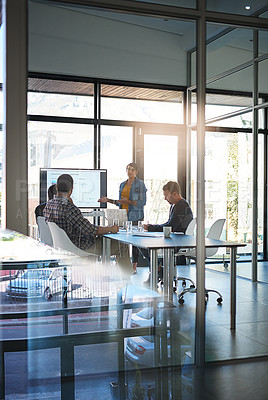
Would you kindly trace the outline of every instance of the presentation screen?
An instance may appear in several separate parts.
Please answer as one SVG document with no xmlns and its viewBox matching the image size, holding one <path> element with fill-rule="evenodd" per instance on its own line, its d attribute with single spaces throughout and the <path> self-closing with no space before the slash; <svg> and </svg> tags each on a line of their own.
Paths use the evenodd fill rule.
<svg viewBox="0 0 268 400">
<path fill-rule="evenodd" d="M 107 196 L 107 170 L 103 169 L 69 169 L 47 168 L 42 168 L 40 171 L 40 203 L 46 202 L 48 199 L 47 191 L 52 184 L 56 184 L 58 177 L 63 174 L 67 174 L 71 175 L 74 181 L 74 188 L 71 197 L 75 205 L 79 208 L 106 208 L 107 203 L 99 203 L 98 200 L 101 196 Z"/>
</svg>

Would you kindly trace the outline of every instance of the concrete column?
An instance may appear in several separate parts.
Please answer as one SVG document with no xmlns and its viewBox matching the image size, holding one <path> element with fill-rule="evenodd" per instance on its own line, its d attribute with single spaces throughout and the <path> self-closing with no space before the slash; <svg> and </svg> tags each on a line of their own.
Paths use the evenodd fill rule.
<svg viewBox="0 0 268 400">
<path fill-rule="evenodd" d="M 3 27 L 4 31 L 3 80 L 4 109 L 3 124 L 4 146 L 3 169 L 3 182 L 2 223 L 3 228 L 12 229 L 22 233 L 27 234 L 28 220 L 28 198 L 27 159 L 27 72 L 28 66 L 27 57 L 27 0 L 3 0 Z"/>
</svg>

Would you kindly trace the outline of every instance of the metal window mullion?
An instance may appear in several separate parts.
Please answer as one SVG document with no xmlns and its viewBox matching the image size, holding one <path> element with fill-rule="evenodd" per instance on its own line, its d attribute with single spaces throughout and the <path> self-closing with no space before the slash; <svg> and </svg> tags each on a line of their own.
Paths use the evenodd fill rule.
<svg viewBox="0 0 268 400">
<path fill-rule="evenodd" d="M 258 246 L 257 242 L 258 236 L 258 109 L 254 108 L 253 111 L 253 170 L 252 181 L 253 188 L 252 211 L 252 280 L 253 282 L 257 281 L 257 266 Z M 253 69 L 253 108 L 258 104 L 258 62 L 254 60 Z M 254 59 L 258 58 L 258 31 L 255 30 L 253 33 L 253 47 Z"/>
<path fill-rule="evenodd" d="M 191 123 L 191 117 L 192 97 L 192 93 L 188 88 L 191 84 L 191 69 L 192 65 L 191 60 L 191 53 L 187 52 L 187 80 L 186 103 L 186 117 L 185 119 L 187 128 L 186 137 L 186 149 L 187 153 L 186 160 L 186 198 L 190 205 L 191 201 L 191 128 L 189 127 Z"/>
<path fill-rule="evenodd" d="M 268 256 L 268 236 L 267 232 L 268 210 L 267 206 L 268 204 L 268 195 L 267 191 L 268 179 L 268 166 L 267 162 L 268 156 L 268 140 L 267 136 L 268 128 L 268 109 L 264 109 L 264 131 L 265 129 L 266 133 L 264 136 L 264 170 L 263 201 L 264 206 L 263 209 L 263 230 L 264 228 L 263 235 L 263 260 L 267 260 Z"/>
<path fill-rule="evenodd" d="M 197 285 L 196 308 L 196 328 L 195 345 L 196 365 L 201 368 L 205 362 L 205 228 L 204 224 L 205 216 L 205 167 L 204 163 L 205 153 L 205 106 L 206 84 L 206 23 L 204 12 L 202 16 L 197 22 L 197 256 L 196 263 Z M 198 4 L 203 11 L 205 10 L 205 0 L 200 0 Z"/>
<path fill-rule="evenodd" d="M 100 84 L 95 82 L 94 87 L 94 168 L 100 168 L 100 126 L 98 122 L 100 118 Z"/>
</svg>

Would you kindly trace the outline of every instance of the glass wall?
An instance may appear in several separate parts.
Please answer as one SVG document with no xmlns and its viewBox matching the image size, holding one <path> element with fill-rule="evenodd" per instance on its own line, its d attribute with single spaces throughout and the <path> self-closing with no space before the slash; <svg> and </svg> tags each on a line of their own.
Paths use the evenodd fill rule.
<svg viewBox="0 0 268 400">
<path fill-rule="evenodd" d="M 29 192 L 29 222 L 30 226 L 34 225 L 34 211 L 39 199 L 39 168 L 94 168 L 98 156 L 94 132 L 98 129 L 100 133 L 100 155 L 99 166 L 108 170 L 108 182 L 107 193 L 110 198 L 119 198 L 119 184 L 127 179 L 126 168 L 127 164 L 137 158 L 140 170 L 138 177 L 143 177 L 145 172 L 146 180 L 148 201 L 145 210 L 146 218 L 152 222 L 166 219 L 168 204 L 163 200 L 162 191 L 162 185 L 170 179 L 177 179 L 177 165 L 179 148 L 176 128 L 174 128 L 174 137 L 166 135 L 153 136 L 154 131 L 164 132 L 182 124 L 184 115 L 182 101 L 183 91 L 107 84 L 100 84 L 101 89 L 100 104 L 100 119 L 94 119 L 98 111 L 94 107 L 94 85 L 87 82 L 29 77 L 28 112 L 30 120 L 28 132 Z M 136 134 L 139 138 L 142 131 L 142 152 L 146 151 L 145 164 L 138 148 Z M 157 211 L 153 200 L 156 194 L 161 205 L 161 214 Z M 165 161 L 166 168 L 161 168 L 161 173 L 157 172 L 157 166 L 160 159 Z M 145 133 L 151 131 L 150 139 Z M 173 171 L 170 175 L 170 165 Z M 109 204 L 108 207 L 115 207 Z"/>
<path fill-rule="evenodd" d="M 223 238 L 230 241 L 237 241 L 243 243 L 247 243 L 247 246 L 237 250 L 242 254 L 247 254 L 251 260 L 252 242 L 252 178 L 253 164 L 252 155 L 253 137 L 252 132 L 245 133 L 237 131 L 236 133 L 218 132 L 213 132 L 207 131 L 205 142 L 206 149 L 205 156 L 205 196 L 206 202 L 205 207 L 206 227 L 207 231 L 216 219 L 223 218 L 227 219 L 224 227 Z M 263 229 L 262 225 L 263 217 L 263 176 L 260 172 L 258 181 L 259 193 L 259 252 L 262 253 L 262 233 Z M 195 172 L 196 158 L 196 133 L 192 132 L 192 156 L 191 169 Z M 263 156 L 264 152 L 263 141 L 263 135 L 259 136 L 259 166 L 263 165 Z M 191 187 L 195 189 L 196 185 L 196 178 L 192 174 L 192 183 Z M 222 252 L 219 250 L 218 255 Z"/>
<path fill-rule="evenodd" d="M 2 128 L 3 122 L 3 94 L 2 90 L 3 82 L 3 39 L 4 41 L 3 34 L 3 26 L 1 23 L 0 32 L 0 227 L 1 225 L 1 209 L 2 189 L 2 172 L 3 152 L 3 132 Z M 0 9 L 2 13 L 1 9 L 2 5 L 0 5 Z"/>
<path fill-rule="evenodd" d="M 260 0 L 257 2 L 253 2 L 249 1 L 245 2 L 241 1 L 234 2 L 230 1 L 225 1 L 223 2 L 211 0 L 207 0 L 207 10 L 227 13 L 240 15 L 251 16 L 256 16 L 262 15 L 263 11 L 263 7 L 267 6 L 267 2 L 264 0 Z"/>
<path fill-rule="evenodd" d="M 70 264 L 41 243 L 16 235 L 1 238 L 10 261 L 16 262 L 6 246 L 21 239 L 24 243 L 16 248 L 16 256 L 21 255 L 26 242 L 30 243 L 29 255 L 35 253 L 50 264 L 28 263 L 26 267 L 28 271 L 59 270 L 55 260 L 63 264 L 64 275 L 49 275 L 48 279 L 23 280 L 23 268 L 6 282 L 0 282 L 6 312 L 10 314 L 2 324 L 4 339 L 17 338 L 5 359 L 4 378 L 7 392 L 16 396 L 25 394 L 31 397 L 50 390 L 52 398 L 97 398 L 126 398 L 188 399 L 200 388 L 194 386 L 192 370 L 187 367 L 195 362 L 195 333 L 201 340 L 205 332 L 201 329 L 195 332 L 196 296 L 191 292 L 183 305 L 178 306 L 176 293 L 170 304 L 163 295 L 162 286 L 153 291 L 143 285 L 149 268 L 139 268 L 138 274 L 123 276 L 114 262 L 106 264 L 74 258 Z M 47 68 L 57 67 L 50 75 L 40 74 L 29 88 L 28 104 L 29 122 L 28 134 L 29 196 L 30 215 L 38 201 L 40 167 L 100 167 L 108 169 L 108 195 L 117 198 L 119 183 L 126 178 L 125 166 L 130 161 L 139 161 L 141 175 L 148 188 L 148 201 L 145 218 L 153 222 L 161 222 L 167 219 L 169 205 L 162 199 L 162 185 L 165 180 L 178 180 L 186 175 L 183 155 L 186 151 L 185 138 L 180 133 L 186 130 L 181 90 L 189 80 L 186 65 L 189 53 L 196 45 L 188 34 L 196 23 L 178 20 L 170 20 L 158 12 L 155 19 L 140 15 L 126 15 L 74 6 L 74 14 L 90 14 L 97 31 L 99 19 L 93 16 L 103 14 L 106 25 L 121 22 L 116 34 L 125 46 L 116 50 L 117 40 L 101 43 L 101 35 L 90 36 L 90 43 L 76 35 L 79 27 L 71 23 L 63 30 L 68 42 L 75 43 L 75 50 L 82 49 L 80 55 L 90 54 L 90 64 L 95 62 L 98 76 L 79 70 L 84 61 L 70 52 L 68 66 L 60 64 L 60 56 L 52 67 L 47 59 Z M 230 79 L 223 73 L 252 59 L 252 30 L 239 29 L 235 31 L 231 27 L 224 39 L 209 45 L 207 53 L 208 79 L 222 73 L 221 78 L 206 83 L 210 93 L 234 91 L 238 95 L 235 103 L 233 95 L 224 102 L 207 97 L 206 118 L 223 118 L 207 125 L 205 145 L 205 188 L 206 192 L 205 219 L 207 230 L 215 219 L 226 218 L 223 238 L 246 241 L 245 251 L 251 251 L 252 231 L 253 139 L 251 115 L 242 114 L 232 118 L 223 117 L 226 112 L 244 111 L 253 88 L 252 67 L 245 68 L 241 73 L 236 71 Z M 238 279 L 238 322 L 235 336 L 229 325 L 229 309 L 230 283 L 228 274 L 211 275 L 206 269 L 206 284 L 218 285 L 224 296 L 224 303 L 218 307 L 213 298 L 201 319 L 201 328 L 206 317 L 206 361 L 226 360 L 267 355 L 265 309 L 250 281 Z M 60 9 L 71 10 L 71 6 L 52 4 L 49 14 L 57 27 L 59 36 L 54 37 L 45 29 L 42 45 L 47 39 L 59 52 L 53 56 L 63 55 L 60 19 L 56 17 Z M 158 64 L 159 48 L 150 58 L 142 46 L 147 40 L 150 49 L 164 31 L 163 43 L 168 52 L 162 60 L 164 66 L 175 65 L 172 78 L 165 68 L 159 74 Z M 191 198 L 195 217 L 197 200 L 196 187 L 197 156 L 196 134 L 193 128 L 191 152 Z M 195 7 L 195 1 L 170 1 L 148 1 L 146 6 L 150 11 L 150 3 Z M 177 273 L 196 279 L 196 265 L 179 265 Z M 265 142 L 262 135 L 259 141 L 259 171 L 267 161 L 263 159 Z M 222 32 L 227 26 L 207 25 L 208 36 Z M 47 296 L 47 290 L 59 277 L 61 290 Z M 136 26 L 149 29 L 141 42 L 136 35 Z M 258 237 L 261 250 L 264 221 L 259 217 Z M 132 41 L 124 37 L 124 27 L 131 23 Z M 80 83 L 72 76 L 72 88 L 64 89 L 72 74 L 82 77 Z M 123 62 L 130 56 L 133 67 L 131 71 L 125 69 Z M 262 187 L 259 192 L 259 214 L 263 214 Z M 133 75 L 127 82 L 118 79 L 119 73 Z M 191 68 L 194 82 L 197 70 L 193 55 Z M 19 321 L 11 316 L 14 309 L 23 313 Z M 265 286 L 254 285 L 258 290 L 265 299 Z M 110 67 L 107 76 L 101 69 L 105 63 Z M 39 36 L 30 51 L 37 52 Z M 139 67 L 145 71 L 141 78 L 135 71 Z M 51 75 L 63 68 L 64 72 L 52 79 Z M 217 11 L 228 11 L 228 1 L 223 8 Z M 25 297 L 17 301 L 23 289 Z M 121 65 L 120 73 L 114 65 Z M 260 86 L 267 92 L 262 80 Z M 265 184 L 260 176 L 259 185 Z M 37 8 L 41 2 L 33 2 Z M 28 223 L 34 223 L 31 215 Z M 13 379 L 16 373 L 21 379 Z M 213 8 L 208 1 L 208 10 Z"/>
</svg>

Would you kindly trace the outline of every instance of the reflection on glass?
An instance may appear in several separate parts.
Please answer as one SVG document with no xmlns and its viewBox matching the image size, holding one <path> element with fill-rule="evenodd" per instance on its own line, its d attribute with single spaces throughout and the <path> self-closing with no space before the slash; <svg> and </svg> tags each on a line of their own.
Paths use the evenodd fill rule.
<svg viewBox="0 0 268 400">
<path fill-rule="evenodd" d="M 267 75 L 268 67 L 268 59 L 267 59 L 259 63 L 258 64 L 258 88 L 259 92 L 264 93 L 268 93 Z M 267 47 L 267 54 L 268 52 L 268 45 Z M 268 36 L 267 39 L 268 41 Z"/>
<path fill-rule="evenodd" d="M 1 89 L 0 94 L 0 127 L 1 125 L 0 134 L 0 203 L 1 205 L 2 189 L 2 171 L 3 151 L 3 133 L 2 129 L 3 119 L 3 93 Z M 4 82 L 3 81 L 3 30 L 3 24 L 1 24 L 0 31 L 0 83 Z M 0 227 L 1 225 L 1 206 L 0 208 Z M 0 12 L 1 10 L 2 5 L 0 3 Z"/>
<path fill-rule="evenodd" d="M 205 144 L 206 148 L 205 157 L 205 196 L 206 200 L 205 209 L 205 225 L 207 230 L 216 219 L 222 218 L 226 218 L 226 239 L 232 241 L 239 241 L 247 244 L 246 248 L 237 249 L 241 253 L 251 253 L 252 249 L 252 161 L 253 137 L 252 133 L 239 132 L 235 133 L 206 132 Z M 191 161 L 192 175 L 192 204 L 195 215 L 196 211 L 196 132 L 192 132 L 192 157 Z M 262 197 L 262 191 L 263 177 L 259 173 L 258 184 L 260 196 Z M 262 218 L 259 218 L 260 234 L 259 238 L 260 252 L 262 244 Z M 263 139 L 260 137 L 259 146 L 259 154 L 263 154 Z M 260 199 L 259 215 L 261 216 L 263 206 Z M 259 165 L 262 165 L 263 160 L 260 156 Z"/>
<path fill-rule="evenodd" d="M 39 197 L 39 172 L 40 168 L 93 168 L 93 126 L 89 125 L 56 123 L 48 122 L 29 122 L 28 127 L 28 171 L 29 193 L 29 224 L 35 224 L 34 215 L 34 208 L 38 205 Z"/>
<path fill-rule="evenodd" d="M 226 118 L 230 114 L 245 110 L 252 106 L 252 97 L 246 97 L 226 95 L 215 95 L 207 92 L 206 97 L 206 105 L 205 110 L 206 124 L 213 126 L 224 126 L 229 127 L 248 128 L 252 128 L 252 122 L 253 116 L 252 111 L 231 117 Z M 197 123 L 197 116 L 196 95 L 194 92 L 192 95 L 192 100 L 191 117 L 192 123 Z M 213 122 L 210 121 L 215 118 L 222 118 Z M 263 118 L 260 122 L 260 127 L 263 126 Z M 259 99 L 259 103 L 261 103 L 262 99 Z"/>
<path fill-rule="evenodd" d="M 259 0 L 256 2 L 250 2 L 252 1 L 245 2 L 239 1 L 233 2 L 223 1 L 207 0 L 207 10 L 228 13 L 241 15 L 248 16 L 255 16 L 255 17 L 259 15 L 259 11 L 264 7 L 268 5 L 266 0 Z"/>
<path fill-rule="evenodd" d="M 178 145 L 178 137 L 169 135 L 152 135 L 146 134 L 144 137 L 144 177 L 145 184 L 148 190 L 147 195 L 147 204 L 145 210 L 145 221 L 148 220 L 152 223 L 162 223 L 168 220 L 168 216 L 169 204 L 164 200 L 162 187 L 167 181 L 172 180 L 177 181 Z M 161 163 L 161 168 L 158 167 Z"/>
<path fill-rule="evenodd" d="M 145 1 L 148 3 L 153 3 L 157 4 L 170 5 L 179 7 L 192 8 L 196 8 L 196 0 L 139 0 L 141 1 Z"/>
<path fill-rule="evenodd" d="M 126 167 L 132 160 L 133 132 L 133 128 L 129 127 L 113 126 L 103 126 L 101 128 L 101 168 L 107 169 L 108 174 L 107 191 L 108 198 L 118 199 L 119 195 L 119 184 L 127 179 Z"/>
<path fill-rule="evenodd" d="M 240 29 L 232 29 L 207 45 L 207 79 L 216 76 L 232 69 L 252 59 L 253 55 L 253 35 L 252 30 L 246 29 Z M 218 88 L 234 90 L 234 89 L 238 90 L 238 85 L 242 77 L 240 75 L 244 71 L 240 71 L 239 75 L 235 76 L 235 80 L 232 82 L 233 74 L 227 81 L 223 82 L 222 80 L 213 85 L 214 88 Z M 218 30 L 215 30 L 214 34 L 219 34 L 226 31 L 226 27 L 221 26 L 217 26 Z M 247 90 L 247 81 L 244 77 L 244 85 L 240 90 Z M 216 25 L 213 25 L 213 29 L 215 29 Z"/>
</svg>

